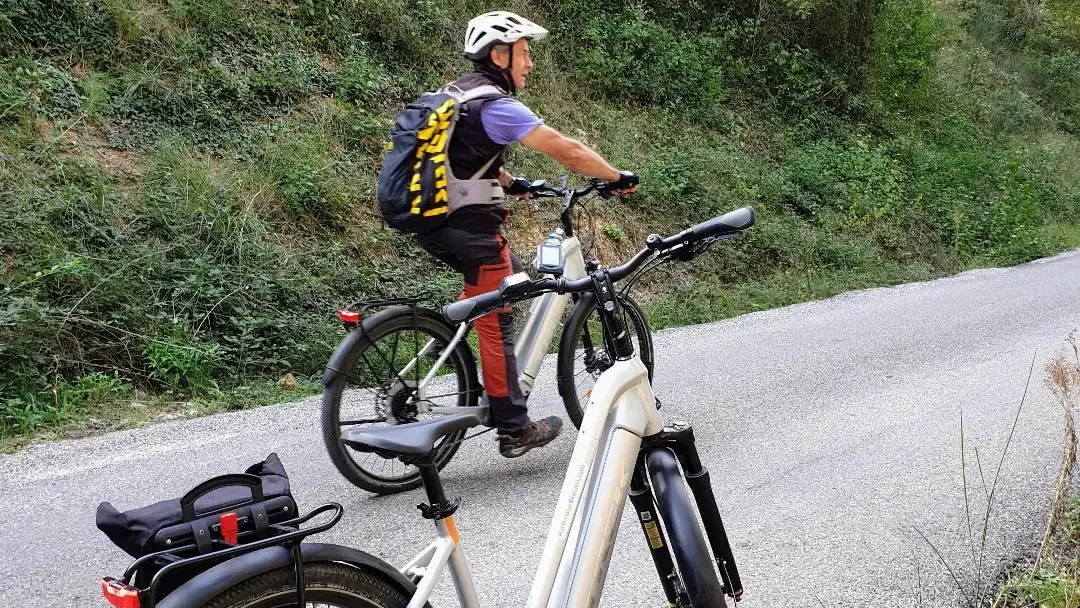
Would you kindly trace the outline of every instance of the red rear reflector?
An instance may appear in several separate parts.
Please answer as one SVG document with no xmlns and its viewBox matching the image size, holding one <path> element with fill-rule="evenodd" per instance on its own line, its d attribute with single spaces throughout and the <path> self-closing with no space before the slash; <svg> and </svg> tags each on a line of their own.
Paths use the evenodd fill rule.
<svg viewBox="0 0 1080 608">
<path fill-rule="evenodd" d="M 222 538 L 228 543 L 232 545 L 237 545 L 238 529 L 238 518 L 235 512 L 221 514 L 220 521 L 220 527 Z"/>
<path fill-rule="evenodd" d="M 140 605 L 138 593 L 138 589 L 130 585 L 123 584 L 112 578 L 106 577 L 101 581 L 102 593 L 111 606 L 118 608 L 139 608 Z"/>
<path fill-rule="evenodd" d="M 337 312 L 338 317 L 343 321 L 347 323 L 358 323 L 360 319 L 360 314 L 356 311 L 341 309 L 340 308 Z"/>
</svg>

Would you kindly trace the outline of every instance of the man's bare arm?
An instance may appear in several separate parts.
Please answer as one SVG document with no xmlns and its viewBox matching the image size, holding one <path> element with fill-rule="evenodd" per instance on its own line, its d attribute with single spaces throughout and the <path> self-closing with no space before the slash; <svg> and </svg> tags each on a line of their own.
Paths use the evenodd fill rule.
<svg viewBox="0 0 1080 608">
<path fill-rule="evenodd" d="M 520 140 L 522 144 L 531 149 L 548 155 L 570 170 L 583 175 L 599 178 L 608 181 L 618 181 L 621 177 L 621 173 L 596 152 L 579 141 L 565 136 L 553 129 L 545 125 L 540 125 L 532 130 Z"/>
</svg>

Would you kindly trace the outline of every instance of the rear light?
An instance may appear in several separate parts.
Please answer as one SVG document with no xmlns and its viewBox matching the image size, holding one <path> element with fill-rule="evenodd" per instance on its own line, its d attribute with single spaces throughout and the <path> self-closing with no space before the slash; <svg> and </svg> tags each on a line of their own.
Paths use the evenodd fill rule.
<svg viewBox="0 0 1080 608">
<path fill-rule="evenodd" d="M 345 323 L 355 324 L 360 321 L 360 313 L 352 310 L 343 309 L 339 309 L 337 312 L 338 317 Z"/>
<path fill-rule="evenodd" d="M 110 577 L 106 577 L 101 581 L 102 593 L 111 606 L 118 608 L 139 608 L 140 604 L 138 592 L 138 589 L 133 586 L 122 583 Z"/>
</svg>

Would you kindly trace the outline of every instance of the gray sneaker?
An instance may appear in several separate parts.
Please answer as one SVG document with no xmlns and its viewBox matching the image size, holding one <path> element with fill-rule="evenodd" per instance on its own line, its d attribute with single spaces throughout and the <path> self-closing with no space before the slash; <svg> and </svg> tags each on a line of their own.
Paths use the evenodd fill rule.
<svg viewBox="0 0 1080 608">
<path fill-rule="evenodd" d="M 533 421 L 519 437 L 505 436 L 500 436 L 500 454 L 507 458 L 516 458 L 535 448 L 541 447 L 552 441 L 561 433 L 562 421 L 559 416 L 551 416 L 541 420 Z"/>
</svg>

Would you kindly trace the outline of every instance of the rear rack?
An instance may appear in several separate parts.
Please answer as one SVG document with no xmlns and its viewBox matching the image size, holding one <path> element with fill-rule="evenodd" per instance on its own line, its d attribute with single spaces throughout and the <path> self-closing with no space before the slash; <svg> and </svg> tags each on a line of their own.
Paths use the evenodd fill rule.
<svg viewBox="0 0 1080 608">
<path fill-rule="evenodd" d="M 399 305 L 414 306 L 431 298 L 431 294 L 425 291 L 411 296 L 393 297 L 386 297 L 357 301 L 345 308 L 337 310 L 337 315 L 346 329 L 350 331 L 356 327 L 370 309 Z"/>
<path fill-rule="evenodd" d="M 302 560 L 300 544 L 305 537 L 328 530 L 339 522 L 344 511 L 340 504 L 332 502 L 320 506 L 306 514 L 290 520 L 268 525 L 269 529 L 279 532 L 279 534 L 246 544 L 231 544 L 220 538 L 211 538 L 212 546 L 218 549 L 188 557 L 183 556 L 184 552 L 198 551 L 196 544 L 192 543 L 148 554 L 135 560 L 127 569 L 120 581 L 107 577 L 103 580 L 104 586 L 119 584 L 124 589 L 138 592 L 140 608 L 153 608 L 158 600 L 159 587 L 170 573 L 209 562 L 221 562 L 234 557 L 274 546 L 285 545 L 292 553 L 299 583 L 302 579 Z M 141 567 L 165 563 L 155 574 L 146 589 L 138 589 L 129 583 Z M 329 512 L 334 512 L 329 520 L 303 529 L 299 527 L 320 515 Z M 298 605 L 305 606 L 303 583 L 297 584 Z"/>
</svg>

